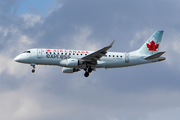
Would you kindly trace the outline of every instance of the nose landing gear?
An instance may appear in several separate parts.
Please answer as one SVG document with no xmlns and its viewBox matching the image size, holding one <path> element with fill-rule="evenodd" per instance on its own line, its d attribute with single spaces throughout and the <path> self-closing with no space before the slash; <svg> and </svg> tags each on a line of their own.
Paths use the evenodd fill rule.
<svg viewBox="0 0 180 120">
<path fill-rule="evenodd" d="M 32 69 L 32 73 L 36 72 L 35 71 L 35 69 Z"/>
<path fill-rule="evenodd" d="M 32 68 L 33 66 L 32 73 L 36 72 L 35 71 L 35 64 L 31 64 Z"/>
</svg>

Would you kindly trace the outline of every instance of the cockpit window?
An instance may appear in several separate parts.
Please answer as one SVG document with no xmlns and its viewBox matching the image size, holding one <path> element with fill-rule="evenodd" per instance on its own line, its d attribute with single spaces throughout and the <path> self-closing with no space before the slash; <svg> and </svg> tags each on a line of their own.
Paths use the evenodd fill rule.
<svg viewBox="0 0 180 120">
<path fill-rule="evenodd" d="M 30 53 L 30 51 L 25 51 L 22 53 Z"/>
</svg>

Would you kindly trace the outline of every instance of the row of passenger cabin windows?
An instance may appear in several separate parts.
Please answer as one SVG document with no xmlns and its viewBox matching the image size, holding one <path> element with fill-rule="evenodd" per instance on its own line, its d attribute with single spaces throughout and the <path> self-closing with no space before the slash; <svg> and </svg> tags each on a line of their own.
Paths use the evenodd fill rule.
<svg viewBox="0 0 180 120">
<path fill-rule="evenodd" d="M 105 57 L 118 57 L 122 58 L 122 56 L 120 55 L 105 55 Z"/>
<path fill-rule="evenodd" d="M 72 55 L 70 54 L 75 55 L 84 55 L 81 53 L 82 54 L 76 53 L 56 53 L 59 55 Z M 105 57 L 121 57 L 122 59 L 122 56 L 120 55 L 105 55 Z M 83 54 L 86 56 L 88 54 Z M 48 54 L 48 52 L 45 53 Z M 54 54 L 56 54 L 55 51 Z M 52 53 L 51 51 L 50 54 Z"/>
<path fill-rule="evenodd" d="M 57 53 L 53 52 L 55 53 L 50 52 L 49 51 L 50 55 L 52 53 L 52 54 L 65 55 L 84 55 L 81 53 Z M 86 56 L 88 54 L 83 54 Z M 45 53 L 48 54 L 48 52 Z"/>
</svg>

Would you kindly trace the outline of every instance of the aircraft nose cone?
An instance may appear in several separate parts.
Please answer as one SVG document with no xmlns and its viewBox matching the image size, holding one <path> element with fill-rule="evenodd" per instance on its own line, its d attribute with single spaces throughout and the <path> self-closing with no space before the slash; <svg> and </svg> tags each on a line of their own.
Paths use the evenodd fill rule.
<svg viewBox="0 0 180 120">
<path fill-rule="evenodd" d="M 20 56 L 18 56 L 14 58 L 14 61 L 19 62 L 20 62 Z"/>
</svg>

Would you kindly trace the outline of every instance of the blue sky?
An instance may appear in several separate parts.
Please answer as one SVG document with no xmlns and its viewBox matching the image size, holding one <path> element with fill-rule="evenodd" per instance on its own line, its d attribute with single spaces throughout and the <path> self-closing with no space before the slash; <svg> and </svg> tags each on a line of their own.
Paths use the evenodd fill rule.
<svg viewBox="0 0 180 120">
<path fill-rule="evenodd" d="M 22 0 L 20 3 L 20 5 L 17 11 L 17 14 L 21 15 L 24 14 L 38 14 L 44 16 L 46 16 L 48 12 L 52 10 L 52 9 L 56 7 L 56 0 Z"/>
</svg>

